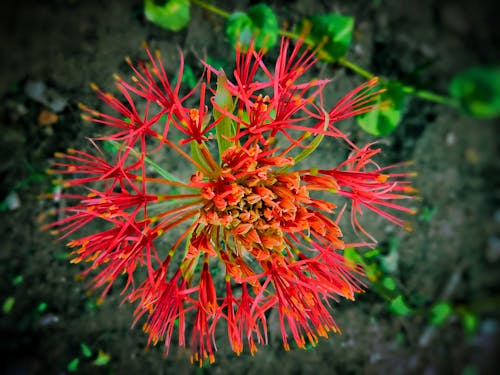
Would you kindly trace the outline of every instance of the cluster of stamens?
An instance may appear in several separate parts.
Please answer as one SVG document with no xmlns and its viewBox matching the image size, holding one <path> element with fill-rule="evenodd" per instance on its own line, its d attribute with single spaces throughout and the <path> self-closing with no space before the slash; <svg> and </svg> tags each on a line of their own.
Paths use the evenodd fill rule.
<svg viewBox="0 0 500 375">
<path fill-rule="evenodd" d="M 245 249 L 260 260 L 282 251 L 286 245 L 284 239 L 284 232 L 293 232 L 297 230 L 304 230 L 307 223 L 308 212 L 304 205 L 310 202 L 308 191 L 301 183 L 299 173 L 281 171 L 279 169 L 293 164 L 293 159 L 281 157 L 259 158 L 257 148 L 252 150 L 238 149 L 229 149 L 225 152 L 223 165 L 216 178 L 208 180 L 199 172 L 192 177 L 191 184 L 200 187 L 201 194 L 206 201 L 200 211 L 199 223 L 203 225 L 212 226 L 223 228 L 224 234 L 233 236 L 237 254 Z"/>
</svg>

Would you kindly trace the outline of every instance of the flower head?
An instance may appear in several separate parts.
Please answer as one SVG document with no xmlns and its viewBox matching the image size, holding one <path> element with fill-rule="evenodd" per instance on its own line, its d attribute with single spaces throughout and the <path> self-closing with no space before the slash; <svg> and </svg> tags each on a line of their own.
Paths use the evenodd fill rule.
<svg viewBox="0 0 500 375">
<path fill-rule="evenodd" d="M 93 140 L 94 153 L 70 149 L 67 153 L 57 153 L 52 173 L 66 178 L 60 181 L 64 188 L 81 190 L 59 194 L 61 198 L 77 202 L 59 209 L 60 218 L 45 227 L 57 232 L 61 238 L 72 237 L 93 223 L 100 227 L 96 232 L 71 239 L 74 263 L 89 262 L 83 275 L 92 274 L 92 288 L 104 287 L 102 298 L 117 279 L 125 274 L 124 299 L 136 303 L 135 322 L 144 318 L 143 329 L 149 336 L 149 344 L 164 341 L 167 354 L 175 335 L 180 346 L 186 346 L 186 331 L 191 330 L 190 348 L 193 362 L 213 361 L 216 350 L 216 328 L 224 323 L 231 348 L 239 355 L 246 346 L 253 354 L 259 344 L 267 343 L 267 315 L 272 309 L 278 312 L 284 348 L 290 349 L 290 339 L 301 349 L 339 330 L 331 314 L 330 302 L 341 297 L 351 299 L 362 289 L 356 273 L 343 259 L 344 238 L 338 221 L 343 209 L 338 210 L 336 202 L 350 201 L 352 225 L 371 240 L 358 218 L 363 209 L 368 209 L 398 225 L 405 225 L 398 212 L 412 212 L 401 201 L 411 199 L 414 190 L 407 180 L 410 174 L 393 172 L 398 165 L 380 167 L 373 158 L 381 151 L 372 145 L 358 147 L 336 127 L 336 121 L 368 111 L 374 106 L 380 92 L 375 78 L 360 86 L 331 108 L 325 107 L 322 91 L 329 80 L 305 80 L 305 75 L 316 62 L 315 52 L 304 48 L 300 40 L 292 49 L 288 40 L 283 39 L 274 69 L 266 64 L 263 53 L 250 48 L 245 52 L 238 50 L 233 80 L 205 63 L 203 78 L 195 89 L 182 96 L 180 84 L 183 67 L 182 59 L 177 83 L 172 85 L 158 52 L 152 54 L 146 45 L 149 62 L 128 63 L 135 74 L 129 82 L 117 76 L 116 81 L 122 100 L 93 86 L 99 98 L 116 112 L 114 116 L 81 105 L 84 119 L 106 127 L 105 135 Z M 335 139 L 351 148 L 351 155 L 344 161 L 327 169 L 303 168 L 300 164 L 326 139 Z M 161 166 L 153 160 L 160 149 L 166 149 L 191 166 L 190 179 L 181 180 L 168 171 L 169 165 Z M 102 152 L 98 142 L 115 147 L 112 155 Z M 194 107 L 187 106 L 188 98 L 196 98 L 199 104 Z M 218 279 L 225 285 L 225 290 L 217 290 Z M 137 270 L 145 267 L 144 278 Z"/>
</svg>

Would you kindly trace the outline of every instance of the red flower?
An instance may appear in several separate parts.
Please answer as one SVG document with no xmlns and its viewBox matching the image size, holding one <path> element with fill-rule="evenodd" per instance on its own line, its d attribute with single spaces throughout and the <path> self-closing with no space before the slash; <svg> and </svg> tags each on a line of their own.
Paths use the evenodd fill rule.
<svg viewBox="0 0 500 375">
<path fill-rule="evenodd" d="M 166 265 L 159 267 L 154 276 L 153 281 L 145 280 L 140 287 L 129 294 L 128 300 L 132 302 L 140 300 L 134 312 L 135 317 L 134 324 L 145 314 L 147 314 L 147 319 L 143 326 L 143 330 L 149 334 L 148 344 L 156 344 L 162 339 L 165 344 L 165 354 L 168 354 L 170 347 L 174 331 L 177 327 L 178 333 L 178 345 L 185 348 L 185 337 L 186 313 L 193 309 L 195 305 L 193 300 L 189 295 L 195 292 L 197 288 L 188 288 L 186 279 L 182 277 L 180 268 L 169 281 L 166 281 L 166 275 L 169 258 Z"/>
<path fill-rule="evenodd" d="M 358 215 L 362 213 L 362 208 L 365 207 L 392 222 L 409 230 L 411 225 L 386 210 L 400 211 L 411 213 L 416 211 L 401 204 L 396 203 L 392 201 L 412 199 L 416 189 L 411 186 L 409 181 L 404 179 L 415 175 L 411 172 L 397 173 L 388 172 L 403 164 L 380 167 L 373 161 L 373 157 L 381 152 L 381 148 L 371 149 L 369 144 L 363 148 L 358 150 L 354 150 L 351 156 L 335 168 L 330 170 L 319 170 L 318 173 L 333 177 L 339 186 L 338 194 L 350 199 L 352 207 L 351 212 L 351 220 L 354 226 L 367 236 L 374 240 L 372 236 L 363 228 L 358 219 Z"/>
<path fill-rule="evenodd" d="M 285 349 L 290 349 L 289 336 L 301 348 L 339 330 L 331 314 L 330 302 L 341 297 L 352 299 L 362 289 L 356 272 L 345 264 L 342 252 L 344 241 L 338 222 L 337 200 L 351 202 L 352 225 L 371 238 L 361 224 L 359 216 L 365 207 L 398 225 L 407 226 L 395 213 L 413 211 L 398 201 L 410 199 L 414 190 L 406 179 L 412 174 L 392 172 L 400 165 L 381 167 L 373 159 L 381 151 L 369 145 L 358 148 L 335 125 L 336 121 L 371 110 L 380 92 L 376 78 L 355 89 L 332 108 L 325 108 L 322 91 L 329 80 L 306 79 L 316 60 L 315 51 L 304 50 L 300 40 L 291 50 L 289 41 L 283 39 L 274 69 L 267 66 L 262 52 L 238 50 L 233 80 L 206 64 L 201 82 L 185 95 L 181 93 L 182 57 L 177 84 L 173 87 L 157 51 L 154 55 L 145 47 L 150 62 L 129 63 L 134 73 L 131 83 L 116 77 L 122 100 L 93 86 L 99 98 L 116 112 L 114 116 L 81 106 L 85 119 L 108 127 L 112 133 L 93 140 L 97 154 L 70 149 L 66 154 L 58 153 L 52 173 L 65 178 L 57 180 L 64 188 L 80 188 L 80 192 L 62 192 L 57 198 L 77 202 L 54 211 L 61 217 L 46 226 L 65 238 L 91 227 L 96 231 L 70 240 L 75 262 L 90 262 L 83 276 L 93 274 L 92 288 L 103 287 L 102 299 L 119 276 L 125 274 L 124 300 L 137 303 L 134 323 L 145 319 L 143 329 L 149 336 L 148 343 L 164 341 L 167 354 L 175 335 L 181 348 L 186 346 L 186 331 L 191 329 L 191 361 L 214 361 L 219 326 L 225 323 L 231 348 L 239 355 L 246 345 L 252 354 L 267 341 L 267 313 L 277 309 Z M 327 170 L 300 166 L 321 142 L 331 138 L 345 142 L 353 152 L 344 162 Z M 153 160 L 157 151 L 164 147 L 192 166 L 190 179 L 182 182 Z M 96 142 L 107 142 L 116 147 L 114 153 L 101 151 Z M 186 99 L 199 98 L 195 108 L 188 107 Z M 225 290 L 217 290 L 220 280 L 224 274 Z M 218 77 L 214 88 L 210 78 L 214 74 Z M 146 269 L 143 279 L 137 270 L 142 267 Z M 162 238 L 171 240 L 167 247 Z"/>
</svg>

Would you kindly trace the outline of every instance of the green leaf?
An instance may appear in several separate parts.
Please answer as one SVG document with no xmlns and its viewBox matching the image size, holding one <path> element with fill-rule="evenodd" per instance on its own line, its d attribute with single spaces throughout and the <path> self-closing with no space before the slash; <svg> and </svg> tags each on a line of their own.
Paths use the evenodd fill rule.
<svg viewBox="0 0 500 375">
<path fill-rule="evenodd" d="M 363 254 L 363 257 L 366 259 L 375 258 L 379 256 L 380 254 L 380 250 L 378 249 L 372 249 Z"/>
<path fill-rule="evenodd" d="M 93 364 L 97 366 L 103 366 L 109 363 L 110 359 L 110 355 L 100 349 L 99 349 L 97 358 L 93 361 Z"/>
<path fill-rule="evenodd" d="M 356 117 L 357 122 L 360 127 L 368 133 L 373 135 L 380 136 L 386 135 L 392 132 L 399 124 L 404 106 L 406 97 L 400 84 L 392 82 L 385 85 L 386 90 L 381 94 L 377 103 L 372 111 L 360 115 Z"/>
<path fill-rule="evenodd" d="M 214 59 L 209 56 L 207 56 L 205 60 L 206 63 L 216 70 L 220 70 L 221 69 L 225 71 L 229 71 L 227 70 L 231 68 L 230 67 L 228 61 L 224 60 Z"/>
<path fill-rule="evenodd" d="M 480 118 L 494 117 L 500 115 L 500 67 L 478 67 L 480 66 L 467 69 L 461 72 L 454 77 L 449 87 L 449 91 L 451 96 L 458 100 L 459 105 L 464 112 L 469 115 Z"/>
<path fill-rule="evenodd" d="M 85 304 L 86 309 L 87 311 L 91 311 L 95 310 L 97 306 L 95 302 L 91 300 L 88 300 Z"/>
<path fill-rule="evenodd" d="M 345 56 L 350 46 L 354 27 L 354 18 L 341 15 L 337 13 L 327 13 L 329 14 L 315 15 L 299 22 L 297 33 L 301 33 L 306 32 L 306 42 L 315 46 L 324 43 L 321 50 L 318 55 L 320 59 L 330 62 L 334 62 Z M 306 31 L 310 28 L 309 32 Z"/>
<path fill-rule="evenodd" d="M 15 277 L 14 278 L 12 281 L 13 286 L 14 285 L 18 285 L 22 283 L 23 283 L 24 279 L 22 275 L 19 275 Z"/>
<path fill-rule="evenodd" d="M 188 24 L 190 17 L 189 7 L 190 3 L 189 0 L 168 0 L 162 5 L 157 5 L 154 0 L 145 0 L 144 9 L 145 17 L 151 22 L 167 30 L 176 31 L 180 30 Z"/>
<path fill-rule="evenodd" d="M 411 308 L 407 306 L 406 302 L 404 300 L 402 295 L 399 295 L 390 301 L 389 306 L 389 310 L 393 313 L 397 315 L 401 315 L 402 316 L 407 315 L 412 312 Z"/>
<path fill-rule="evenodd" d="M 194 74 L 192 67 L 189 65 L 185 65 L 181 80 L 181 82 L 186 84 L 190 89 L 192 89 L 196 86 L 197 82 L 197 80 Z M 172 86 L 176 85 L 178 81 L 178 75 L 176 75 L 172 81 Z M 163 117 L 169 117 L 167 116 L 162 116 L 159 120 L 165 122 L 166 120 L 167 119 Z"/>
<path fill-rule="evenodd" d="M 40 313 L 42 313 L 47 309 L 48 305 L 46 302 L 41 302 L 37 307 L 37 311 Z"/>
<path fill-rule="evenodd" d="M 220 159 L 221 161 L 223 152 L 233 145 L 233 141 L 227 140 L 235 135 L 235 128 L 232 119 L 215 109 L 214 108 L 213 114 L 215 121 L 222 117 L 221 121 L 216 126 L 216 134 Z M 218 76 L 217 83 L 217 88 L 214 101 L 219 107 L 223 108 L 229 112 L 233 112 L 235 104 L 231 95 L 226 86 L 227 84 L 227 78 L 223 71 L 221 70 Z"/>
<path fill-rule="evenodd" d="M 386 276 L 382 278 L 382 285 L 387 289 L 391 291 L 397 290 L 396 289 L 396 284 L 393 278 Z"/>
<path fill-rule="evenodd" d="M 184 72 L 182 77 L 181 82 L 186 83 L 189 88 L 192 89 L 196 86 L 197 80 L 195 76 L 192 68 L 188 65 L 187 64 L 184 68 Z"/>
<path fill-rule="evenodd" d="M 73 358 L 75 359 L 71 360 L 67 366 L 67 370 L 70 372 L 74 372 L 77 371 L 79 363 L 79 358 Z"/>
<path fill-rule="evenodd" d="M 437 212 L 437 207 L 433 206 L 424 206 L 421 210 L 419 216 L 418 215 L 418 220 L 423 221 L 421 222 L 429 223 Z"/>
<path fill-rule="evenodd" d="M 119 143 L 120 142 L 107 140 L 102 143 L 102 147 L 107 154 L 110 155 L 115 155 L 120 149 L 121 144 Z"/>
<path fill-rule="evenodd" d="M 71 251 L 67 252 L 60 252 L 54 253 L 54 258 L 57 260 L 66 260 L 71 257 L 72 253 Z"/>
<path fill-rule="evenodd" d="M 84 343 L 81 343 L 80 345 L 81 351 L 84 357 L 89 358 L 92 356 L 92 352 L 89 346 Z"/>
<path fill-rule="evenodd" d="M 438 326 L 444 323 L 446 320 L 451 314 L 453 310 L 452 311 L 452 306 L 447 302 L 440 302 L 431 307 L 431 323 L 434 325 Z"/>
<path fill-rule="evenodd" d="M 226 22 L 226 35 L 230 42 L 235 48 L 239 43 L 244 47 L 248 47 L 252 38 L 254 41 L 254 46 L 257 50 L 262 49 L 267 50 L 273 47 L 278 42 L 279 27 L 276 15 L 272 9 L 266 4 L 261 3 L 249 7 L 248 12 L 235 12 L 230 15 Z"/>
<path fill-rule="evenodd" d="M 379 267 L 377 263 L 371 263 L 369 264 L 363 264 L 363 268 L 367 278 L 371 281 L 374 282 L 378 280 L 381 274 L 380 268 Z"/>
<path fill-rule="evenodd" d="M 477 329 L 479 322 L 478 316 L 477 315 L 470 312 L 464 312 L 462 316 L 462 324 L 464 329 L 467 334 L 471 335 L 475 333 Z"/>
<path fill-rule="evenodd" d="M 363 262 L 362 258 L 359 254 L 355 249 L 354 247 L 346 247 L 343 252 L 346 265 L 351 268 L 354 269 L 359 264 Z"/>
<path fill-rule="evenodd" d="M 461 375 L 479 375 L 480 373 L 475 365 L 471 364 L 463 368 L 461 372 Z"/>
<path fill-rule="evenodd" d="M 2 309 L 4 314 L 7 314 L 11 312 L 15 303 L 15 298 L 11 296 L 5 299 L 7 300 L 4 301 Z"/>
</svg>

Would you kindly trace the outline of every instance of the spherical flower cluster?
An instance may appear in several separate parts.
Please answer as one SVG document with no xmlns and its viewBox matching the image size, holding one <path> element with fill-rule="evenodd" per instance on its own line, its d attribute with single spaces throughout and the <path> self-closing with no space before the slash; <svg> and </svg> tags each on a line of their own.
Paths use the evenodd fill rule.
<svg viewBox="0 0 500 375">
<path fill-rule="evenodd" d="M 82 274 L 91 276 L 92 288 L 102 288 L 102 299 L 118 278 L 124 278 L 124 299 L 136 303 L 135 322 L 141 320 L 151 343 L 164 342 L 166 354 L 175 338 L 182 347 L 186 346 L 186 331 L 190 330 L 189 343 L 193 362 L 214 361 L 216 327 L 224 325 L 232 349 L 239 355 L 246 346 L 253 354 L 259 345 L 267 342 L 269 313 L 275 309 L 279 320 L 284 347 L 289 350 L 291 338 L 300 349 L 339 329 L 332 318 L 330 302 L 341 296 L 352 300 L 361 287 L 356 275 L 360 271 L 345 262 L 342 252 L 344 245 L 339 219 L 349 201 L 352 224 L 357 231 L 372 239 L 357 218 L 366 208 L 401 226 L 405 225 L 395 212 L 413 212 L 398 201 L 410 199 L 414 191 L 407 179 L 411 173 L 394 173 L 392 169 L 402 164 L 382 168 L 373 159 L 381 150 L 372 144 L 360 148 L 335 126 L 337 121 L 372 110 L 381 92 L 375 78 L 355 89 L 330 109 L 324 105 L 322 91 L 329 80 L 305 80 L 304 76 L 316 62 L 315 52 L 305 48 L 300 40 L 293 47 L 283 38 L 273 70 L 265 61 L 263 53 L 251 47 L 237 50 L 236 67 L 231 79 L 206 63 L 202 78 L 195 88 L 181 95 L 182 57 L 176 84 L 168 77 L 159 52 L 152 53 L 146 45 L 149 62 L 127 60 L 134 74 L 130 82 L 115 76 L 121 99 L 92 85 L 99 98 L 115 112 L 99 111 L 80 105 L 84 119 L 103 126 L 105 135 L 91 140 L 96 152 L 69 149 L 66 153 L 57 153 L 52 173 L 62 177 L 58 182 L 65 189 L 77 189 L 59 194 L 59 198 L 76 202 L 59 209 L 60 218 L 46 226 L 70 241 L 74 263 L 86 262 L 90 265 Z M 301 163 L 325 140 L 331 138 L 349 147 L 350 153 L 346 160 L 328 169 L 301 168 Z M 191 166 L 190 178 L 181 180 L 168 171 L 170 165 L 160 165 L 153 160 L 163 149 L 176 156 Z M 216 288 L 215 276 L 221 269 L 224 288 Z M 114 145 L 114 153 L 103 153 L 99 144 Z M 91 234 L 76 236 L 83 228 L 100 228 Z M 194 100 L 200 101 L 194 108 L 185 104 Z M 348 202 L 336 209 L 335 200 Z"/>
</svg>

